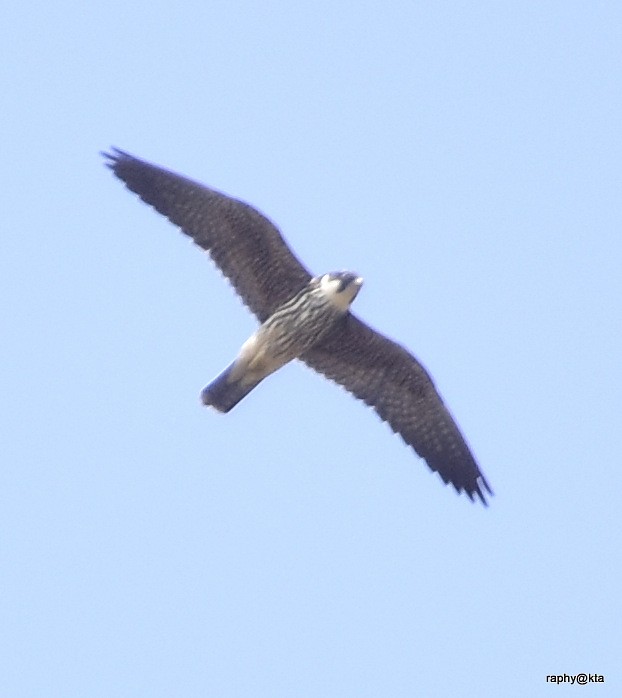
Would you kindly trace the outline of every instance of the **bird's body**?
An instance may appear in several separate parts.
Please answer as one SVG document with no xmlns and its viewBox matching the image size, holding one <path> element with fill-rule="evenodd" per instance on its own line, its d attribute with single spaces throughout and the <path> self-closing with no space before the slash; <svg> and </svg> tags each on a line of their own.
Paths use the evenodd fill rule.
<svg viewBox="0 0 622 698">
<path fill-rule="evenodd" d="M 208 386 L 202 392 L 202 400 L 205 405 L 210 405 L 222 412 L 227 412 L 232 408 L 266 377 L 294 359 L 298 358 L 320 340 L 348 310 L 362 283 L 362 278 L 347 272 L 338 272 L 313 278 L 305 288 L 277 309 L 242 346 L 236 360 Z"/>
<path fill-rule="evenodd" d="M 370 406 L 448 483 L 485 503 L 485 492 L 492 493 L 457 426 L 423 367 L 407 350 L 368 326 L 351 313 L 349 309 L 362 284 L 362 278 L 350 272 L 339 272 L 313 277 L 289 249 L 275 225 L 249 205 L 116 149 L 113 154 L 106 154 L 109 166 L 128 188 L 178 226 L 211 256 L 261 323 L 259 328 L 243 345 L 233 363 L 202 391 L 202 401 L 222 412 L 228 412 L 266 377 L 290 361 L 298 359 L 343 387 Z"/>
</svg>

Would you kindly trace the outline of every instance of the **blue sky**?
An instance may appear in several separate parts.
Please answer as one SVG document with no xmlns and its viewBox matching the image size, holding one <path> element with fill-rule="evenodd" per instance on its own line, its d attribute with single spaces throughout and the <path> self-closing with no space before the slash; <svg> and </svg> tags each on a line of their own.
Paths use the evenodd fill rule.
<svg viewBox="0 0 622 698">
<path fill-rule="evenodd" d="M 1 12 L 3 250 L 0 261 L 2 399 L 0 491 L 0 694 L 8 696 L 551 696 L 547 674 L 600 673 L 607 684 L 582 688 L 581 695 L 620 695 L 620 538 L 622 338 L 621 70 L 622 8 L 618 2 L 286 2 L 82 3 L 62 1 L 5 6 Z M 430 370 L 496 492 L 488 510 L 453 494 L 365 407 L 300 365 L 287 366 L 225 417 L 200 406 L 199 392 L 232 358 L 255 324 L 205 255 L 113 179 L 97 153 L 113 144 L 251 202 L 277 222 L 297 254 L 316 272 L 350 267 L 366 278 L 355 309 L 369 323 L 408 346 Z"/>
</svg>

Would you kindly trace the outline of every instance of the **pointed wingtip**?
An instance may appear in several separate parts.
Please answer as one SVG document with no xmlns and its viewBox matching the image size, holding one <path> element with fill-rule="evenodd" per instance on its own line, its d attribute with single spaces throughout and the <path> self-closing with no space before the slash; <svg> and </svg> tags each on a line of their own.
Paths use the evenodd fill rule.
<svg viewBox="0 0 622 698">
<path fill-rule="evenodd" d="M 484 476 L 479 474 L 473 484 L 466 485 L 454 483 L 448 480 L 444 482 L 447 484 L 452 484 L 458 495 L 460 495 L 464 492 L 473 504 L 474 503 L 480 502 L 486 507 L 490 506 L 487 497 L 494 497 L 494 492 Z"/>
<path fill-rule="evenodd" d="M 100 151 L 100 155 L 106 160 L 105 165 L 114 171 L 116 167 L 121 160 L 128 159 L 132 159 L 131 155 L 125 151 L 115 147 L 111 146 L 108 152 L 104 150 Z"/>
<path fill-rule="evenodd" d="M 489 507 L 489 502 L 486 497 L 486 495 L 491 497 L 494 496 L 494 492 L 484 476 L 480 474 L 477 479 L 474 489 L 466 492 L 471 500 L 475 503 L 475 499 L 474 495 L 476 495 L 485 507 Z"/>
</svg>

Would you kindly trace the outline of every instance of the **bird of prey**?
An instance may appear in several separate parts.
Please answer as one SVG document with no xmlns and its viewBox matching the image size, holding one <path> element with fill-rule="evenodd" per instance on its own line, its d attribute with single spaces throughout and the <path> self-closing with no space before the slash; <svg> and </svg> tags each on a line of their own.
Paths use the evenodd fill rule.
<svg viewBox="0 0 622 698">
<path fill-rule="evenodd" d="M 242 346 L 235 360 L 202 391 L 202 402 L 222 412 L 228 412 L 267 376 L 296 358 L 338 384 L 371 407 L 447 483 L 451 483 L 459 494 L 463 490 L 472 501 L 476 495 L 486 505 L 486 493 L 493 494 L 459 429 L 438 393 L 428 373 L 409 351 L 373 329 L 350 312 L 349 308 L 364 282 L 358 274 L 342 271 L 313 276 L 290 250 L 277 227 L 261 213 L 249 205 L 177 174 L 144 161 L 118 149 L 103 154 L 111 170 L 133 192 L 167 218 L 209 254 L 260 323 L 259 328 Z"/>
</svg>

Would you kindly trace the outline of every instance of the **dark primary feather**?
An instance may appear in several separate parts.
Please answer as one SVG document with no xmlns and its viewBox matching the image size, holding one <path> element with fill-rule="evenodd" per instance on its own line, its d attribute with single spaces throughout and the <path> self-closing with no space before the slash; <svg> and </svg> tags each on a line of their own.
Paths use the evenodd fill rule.
<svg viewBox="0 0 622 698">
<path fill-rule="evenodd" d="M 308 365 L 344 387 L 355 396 L 374 408 L 382 420 L 386 421 L 427 463 L 433 471 L 437 471 L 445 483 L 451 483 L 458 492 L 464 490 L 472 500 L 476 494 L 486 505 L 485 491 L 492 495 L 491 489 L 478 467 L 458 427 L 444 404 L 427 372 L 407 350 L 374 330 L 349 312 L 340 324 L 316 345 L 299 357 Z"/>
<path fill-rule="evenodd" d="M 179 175 L 138 159 L 117 149 L 110 153 L 103 153 L 115 175 L 132 191 L 175 224 L 198 245 L 209 252 L 212 258 L 232 284 L 244 302 L 263 323 L 275 309 L 302 289 L 311 280 L 311 275 L 290 250 L 276 226 L 251 206 Z"/>
</svg>

